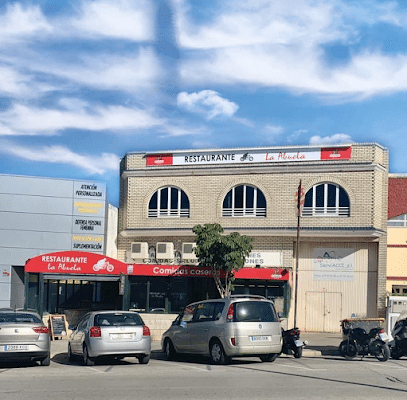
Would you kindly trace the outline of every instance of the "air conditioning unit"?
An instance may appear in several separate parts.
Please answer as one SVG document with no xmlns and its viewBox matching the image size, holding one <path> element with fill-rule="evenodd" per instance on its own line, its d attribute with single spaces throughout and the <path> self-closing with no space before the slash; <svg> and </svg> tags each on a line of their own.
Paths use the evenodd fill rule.
<svg viewBox="0 0 407 400">
<path fill-rule="evenodd" d="M 132 242 L 131 245 L 131 250 L 130 255 L 131 253 L 131 258 L 136 259 L 145 259 L 149 258 L 148 243 L 144 242 Z"/>
<path fill-rule="evenodd" d="M 183 262 L 185 260 L 196 262 L 198 259 L 193 249 L 197 246 L 196 245 L 195 243 L 183 243 L 182 246 L 182 258 Z"/>
<path fill-rule="evenodd" d="M 160 259 L 173 260 L 174 256 L 174 244 L 170 242 L 158 242 L 156 245 L 156 259 Z"/>
</svg>

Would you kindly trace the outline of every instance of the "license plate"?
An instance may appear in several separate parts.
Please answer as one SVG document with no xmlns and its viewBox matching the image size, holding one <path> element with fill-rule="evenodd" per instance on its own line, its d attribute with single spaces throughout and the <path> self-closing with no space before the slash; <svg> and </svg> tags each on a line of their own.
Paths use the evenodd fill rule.
<svg viewBox="0 0 407 400">
<path fill-rule="evenodd" d="M 24 350 L 28 350 L 29 348 L 29 346 L 27 345 L 5 345 L 4 348 L 5 351 L 13 351 Z"/>
<path fill-rule="evenodd" d="M 129 333 L 125 333 L 121 334 L 119 333 L 115 333 L 117 334 L 110 334 L 110 338 L 113 340 L 126 340 L 133 339 L 133 334 Z"/>
<path fill-rule="evenodd" d="M 387 334 L 385 333 L 380 333 L 379 336 L 381 340 L 386 341 L 389 339 Z"/>
<path fill-rule="evenodd" d="M 250 336 L 250 339 L 252 342 L 257 341 L 270 341 L 271 339 L 271 337 L 269 336 Z"/>
<path fill-rule="evenodd" d="M 300 347 L 304 346 L 304 344 L 302 340 L 295 340 L 294 342 L 296 346 L 296 347 Z"/>
</svg>

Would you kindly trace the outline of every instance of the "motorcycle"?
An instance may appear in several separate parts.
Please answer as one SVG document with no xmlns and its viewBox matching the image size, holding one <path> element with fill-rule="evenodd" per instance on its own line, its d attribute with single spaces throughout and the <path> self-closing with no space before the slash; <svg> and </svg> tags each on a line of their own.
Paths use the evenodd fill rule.
<svg viewBox="0 0 407 400">
<path fill-rule="evenodd" d="M 282 353 L 289 355 L 294 355 L 295 358 L 301 358 L 303 349 L 306 343 L 300 340 L 300 330 L 297 328 L 293 328 L 288 330 L 282 330 L 283 344 Z"/>
<path fill-rule="evenodd" d="M 351 359 L 358 355 L 363 357 L 370 354 L 375 357 L 380 361 L 383 362 L 388 360 L 390 356 L 390 349 L 386 342 L 388 341 L 388 337 L 383 328 L 379 327 L 373 327 L 367 334 L 366 330 L 361 327 L 353 327 L 351 323 L 345 323 L 343 326 L 343 332 L 347 339 L 341 342 L 339 346 L 339 351 L 341 355 L 347 359 Z"/>
<path fill-rule="evenodd" d="M 407 356 L 407 310 L 401 313 L 396 322 L 393 329 L 391 334 L 394 340 L 390 343 L 390 353 L 392 358 L 396 360 L 403 356 Z"/>
</svg>

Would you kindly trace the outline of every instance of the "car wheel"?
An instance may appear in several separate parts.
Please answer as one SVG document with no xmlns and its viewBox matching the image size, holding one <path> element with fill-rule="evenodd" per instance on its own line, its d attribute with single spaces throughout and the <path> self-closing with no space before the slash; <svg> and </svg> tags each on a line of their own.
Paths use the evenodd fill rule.
<svg viewBox="0 0 407 400">
<path fill-rule="evenodd" d="M 148 364 L 148 363 L 150 360 L 150 355 L 145 355 L 137 357 L 139 361 L 140 364 Z"/>
<path fill-rule="evenodd" d="M 230 361 L 228 356 L 227 358 L 223 348 L 222 344 L 217 340 L 213 341 L 210 345 L 210 359 L 212 364 L 222 365 L 226 364 Z"/>
<path fill-rule="evenodd" d="M 48 356 L 40 361 L 41 365 L 44 366 L 49 366 L 50 364 L 50 356 L 48 353 Z"/>
<path fill-rule="evenodd" d="M 170 339 L 166 339 L 165 341 L 164 348 L 165 353 L 168 360 L 172 360 L 176 359 L 177 354 L 174 347 L 172 342 Z"/>
<path fill-rule="evenodd" d="M 270 353 L 272 354 L 261 355 L 260 358 L 262 362 L 274 362 L 277 358 L 280 355 L 277 353 Z"/>
<path fill-rule="evenodd" d="M 88 350 L 86 344 L 84 344 L 83 349 L 83 355 L 82 353 L 83 359 L 83 364 L 87 366 L 92 366 L 94 365 L 94 361 L 90 359 L 88 352 Z"/>
</svg>

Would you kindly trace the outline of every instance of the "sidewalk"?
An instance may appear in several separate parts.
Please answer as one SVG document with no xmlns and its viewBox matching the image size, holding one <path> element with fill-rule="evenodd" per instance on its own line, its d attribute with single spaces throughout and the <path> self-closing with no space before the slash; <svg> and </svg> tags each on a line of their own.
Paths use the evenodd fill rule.
<svg viewBox="0 0 407 400">
<path fill-rule="evenodd" d="M 339 352 L 338 348 L 342 340 L 342 333 L 301 333 L 300 337 L 303 341 L 307 341 L 308 343 L 303 350 L 303 356 L 308 357 L 335 356 L 339 356 Z"/>
<path fill-rule="evenodd" d="M 303 357 L 339 356 L 338 348 L 340 343 L 342 340 L 342 334 L 326 333 L 301 333 L 301 340 L 309 342 L 308 343 L 303 350 Z M 60 339 L 58 340 L 51 341 L 51 358 L 58 354 L 67 353 L 68 341 L 67 339 Z M 152 351 L 161 351 L 161 342 L 157 340 L 152 342 Z"/>
</svg>

